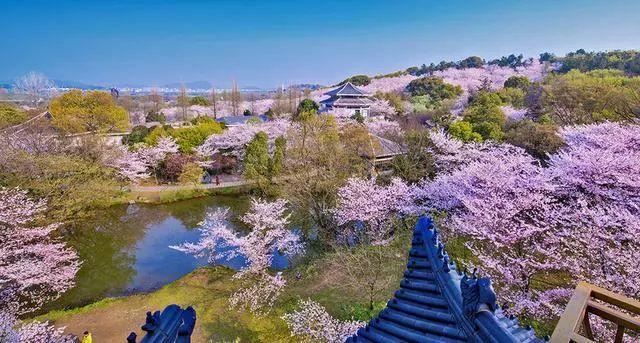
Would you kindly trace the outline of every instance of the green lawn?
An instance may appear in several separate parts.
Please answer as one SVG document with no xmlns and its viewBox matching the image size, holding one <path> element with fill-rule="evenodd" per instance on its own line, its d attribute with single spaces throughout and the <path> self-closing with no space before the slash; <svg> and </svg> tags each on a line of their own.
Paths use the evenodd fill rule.
<svg viewBox="0 0 640 343">
<path fill-rule="evenodd" d="M 197 312 L 197 323 L 193 338 L 193 342 L 299 342 L 300 338 L 290 336 L 287 326 L 281 318 L 283 314 L 295 310 L 299 299 L 312 298 L 325 306 L 330 313 L 338 318 L 367 320 L 377 313 L 392 295 L 399 282 L 406 259 L 410 235 L 403 233 L 399 239 L 387 248 L 393 250 L 393 258 L 384 263 L 398 267 L 387 269 L 394 284 L 383 291 L 375 298 L 375 311 L 369 311 L 367 298 L 360 287 L 354 286 L 350 288 L 339 287 L 347 276 L 334 268 L 337 264 L 335 253 L 315 254 L 285 274 L 289 284 L 273 309 L 268 315 L 256 316 L 244 311 L 230 310 L 228 304 L 228 298 L 238 286 L 231 277 L 234 272 L 226 267 L 201 268 L 174 282 L 152 293 L 106 299 L 81 308 L 53 312 L 40 316 L 39 320 L 52 320 L 57 326 L 66 326 L 66 332 L 79 335 L 86 330 L 91 331 L 96 342 L 112 342 L 123 341 L 130 331 L 136 331 L 144 323 L 146 310 L 162 310 L 167 305 L 174 303 L 184 306 L 193 306 Z M 299 272 L 301 276 L 298 280 L 295 275 Z"/>
</svg>

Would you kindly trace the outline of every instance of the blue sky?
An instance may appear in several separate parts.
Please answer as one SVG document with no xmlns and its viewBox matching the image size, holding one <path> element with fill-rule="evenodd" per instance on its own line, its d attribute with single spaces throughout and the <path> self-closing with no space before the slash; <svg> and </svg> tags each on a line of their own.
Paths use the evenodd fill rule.
<svg viewBox="0 0 640 343">
<path fill-rule="evenodd" d="M 0 80 L 10 80 L 31 70 L 41 71 L 51 78 L 109 85 L 125 83 L 159 85 L 170 82 L 206 80 L 224 88 L 234 79 L 242 86 L 270 87 L 293 83 L 331 83 L 357 73 L 373 74 L 390 72 L 411 66 L 478 55 L 489 59 L 514 52 L 536 57 L 542 51 L 563 53 L 577 49 L 600 50 L 640 48 L 640 1 L 539 0 L 531 1 L 386 0 L 246 1 L 236 0 L 214 1 L 195 0 L 171 1 L 28 1 L 0 0 L 2 23 L 0 35 Z"/>
</svg>

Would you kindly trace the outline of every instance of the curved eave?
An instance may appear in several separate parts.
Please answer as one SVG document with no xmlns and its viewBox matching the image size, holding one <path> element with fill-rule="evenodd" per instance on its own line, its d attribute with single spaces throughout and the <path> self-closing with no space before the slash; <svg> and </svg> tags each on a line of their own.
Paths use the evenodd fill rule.
<svg viewBox="0 0 640 343">
<path fill-rule="evenodd" d="M 449 260 L 443 245 L 439 242 L 437 230 L 429 217 L 423 216 L 418 219 L 415 228 L 407 267 L 399 289 L 388 303 L 386 308 L 375 318 L 353 336 L 348 338 L 347 342 L 501 342 L 543 342 L 534 335 L 533 330 L 521 328 L 515 318 L 506 318 L 499 308 L 495 312 L 485 311 L 478 312 L 473 319 L 465 316 L 462 311 L 462 298 L 460 290 L 462 275 Z"/>
</svg>

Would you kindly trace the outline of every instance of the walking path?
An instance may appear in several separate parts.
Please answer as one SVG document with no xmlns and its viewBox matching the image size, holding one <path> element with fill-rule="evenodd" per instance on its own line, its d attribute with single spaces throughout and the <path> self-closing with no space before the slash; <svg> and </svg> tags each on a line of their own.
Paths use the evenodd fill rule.
<svg viewBox="0 0 640 343">
<path fill-rule="evenodd" d="M 173 185 L 157 185 L 149 186 L 131 185 L 131 191 L 137 193 L 172 191 L 187 190 L 202 189 L 211 189 L 233 187 L 238 187 L 248 185 L 253 183 L 238 176 L 228 175 L 222 175 L 220 178 L 220 184 L 215 184 L 215 177 L 213 177 L 212 183 L 205 184 Z"/>
</svg>

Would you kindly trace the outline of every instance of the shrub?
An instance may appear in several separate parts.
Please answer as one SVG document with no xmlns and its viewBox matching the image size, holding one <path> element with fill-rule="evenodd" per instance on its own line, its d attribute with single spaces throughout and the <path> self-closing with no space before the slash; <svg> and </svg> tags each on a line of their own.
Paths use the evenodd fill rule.
<svg viewBox="0 0 640 343">
<path fill-rule="evenodd" d="M 184 171 L 186 166 L 190 163 L 194 163 L 198 159 L 194 156 L 182 154 L 172 154 L 167 156 L 163 162 L 159 171 L 160 176 L 169 181 L 176 181 Z"/>
<path fill-rule="evenodd" d="M 212 105 L 211 104 L 210 101 L 206 98 L 202 96 L 196 96 L 189 99 L 189 105 L 208 106 Z"/>
<path fill-rule="evenodd" d="M 297 108 L 296 113 L 299 114 L 303 112 L 317 112 L 319 108 L 319 106 L 316 102 L 311 99 L 304 99 L 299 103 Z"/>
<path fill-rule="evenodd" d="M 144 142 L 144 139 L 148 136 L 152 129 L 147 127 L 143 125 L 139 125 L 132 128 L 131 133 L 123 138 L 123 144 L 127 145 L 132 146 L 138 143 Z"/>
<path fill-rule="evenodd" d="M 565 144 L 562 139 L 557 133 L 557 125 L 538 123 L 529 119 L 525 119 L 514 123 L 508 126 L 504 138 L 505 142 L 522 148 L 533 156 L 541 160 L 546 160 L 548 154 L 554 153 Z"/>
<path fill-rule="evenodd" d="M 526 91 L 529 87 L 531 84 L 531 82 L 527 77 L 523 76 L 510 76 L 504 83 L 504 87 L 507 88 L 517 88 L 523 90 L 521 91 Z"/>
<path fill-rule="evenodd" d="M 200 183 L 202 179 L 203 170 L 196 162 L 190 162 L 184 165 L 183 169 L 178 178 L 178 182 L 181 184 L 192 184 L 196 185 Z"/>
<path fill-rule="evenodd" d="M 2 128 L 18 124 L 25 121 L 26 117 L 25 112 L 13 105 L 9 104 L 1 103 L 0 106 L 0 128 Z"/>
<path fill-rule="evenodd" d="M 463 90 L 460 86 L 456 86 L 446 83 L 440 78 L 428 76 L 411 81 L 407 86 L 406 89 L 413 96 L 417 96 L 428 95 L 434 101 L 440 101 L 454 98 L 462 94 Z"/>
<path fill-rule="evenodd" d="M 371 79 L 369 76 L 365 75 L 355 75 L 341 82 L 340 84 L 343 84 L 349 82 L 356 86 L 365 86 L 370 84 L 371 83 Z"/>
<path fill-rule="evenodd" d="M 471 123 L 464 121 L 457 121 L 450 124 L 448 128 L 448 132 L 451 136 L 460 140 L 464 142 L 482 142 L 483 138 L 480 134 L 474 131 Z"/>
</svg>

